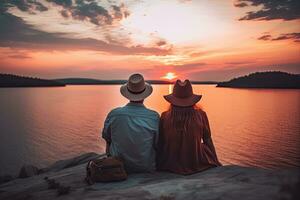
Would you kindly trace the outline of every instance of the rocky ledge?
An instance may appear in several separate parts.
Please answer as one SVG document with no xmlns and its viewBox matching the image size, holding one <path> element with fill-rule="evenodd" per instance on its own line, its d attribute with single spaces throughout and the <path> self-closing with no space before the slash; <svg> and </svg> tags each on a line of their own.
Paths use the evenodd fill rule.
<svg viewBox="0 0 300 200">
<path fill-rule="evenodd" d="M 27 177 L 13 179 L 0 185 L 0 199 L 7 199 L 11 200 L 18 199 L 41 199 L 45 200 L 50 199 L 111 199 L 161 199 L 159 200 L 200 199 L 218 200 L 225 199 L 231 200 L 238 199 L 261 199 L 265 200 L 269 199 L 276 200 L 300 199 L 299 192 L 300 185 L 299 178 L 299 169 L 277 170 L 269 170 L 229 165 L 215 168 L 199 173 L 187 176 L 183 176 L 170 173 L 158 172 L 150 174 L 131 174 L 126 181 L 109 183 L 97 183 L 90 186 L 84 182 L 86 161 L 101 156 L 94 153 L 88 153 L 71 159 L 59 161 L 47 168 L 43 169 L 37 169 L 34 167 L 25 167 L 21 171 L 19 177 Z"/>
</svg>

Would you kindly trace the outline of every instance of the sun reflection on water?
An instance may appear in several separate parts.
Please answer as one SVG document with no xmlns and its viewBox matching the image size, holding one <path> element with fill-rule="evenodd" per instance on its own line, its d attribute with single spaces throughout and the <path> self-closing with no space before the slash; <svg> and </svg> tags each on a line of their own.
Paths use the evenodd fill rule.
<svg viewBox="0 0 300 200">
<path fill-rule="evenodd" d="M 168 90 L 169 94 L 171 94 L 173 89 L 173 84 L 169 84 L 168 86 Z"/>
</svg>

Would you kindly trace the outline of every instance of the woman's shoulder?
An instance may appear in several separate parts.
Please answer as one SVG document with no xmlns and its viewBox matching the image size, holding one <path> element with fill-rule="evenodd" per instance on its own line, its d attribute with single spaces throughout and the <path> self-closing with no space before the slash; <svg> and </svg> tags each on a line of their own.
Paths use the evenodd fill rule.
<svg viewBox="0 0 300 200">
<path fill-rule="evenodd" d="M 164 111 L 163 113 L 162 111 L 160 118 L 162 119 L 166 118 L 169 114 L 169 111 Z"/>
<path fill-rule="evenodd" d="M 206 112 L 201 108 L 195 108 L 195 109 L 198 113 L 202 115 L 206 115 Z"/>
</svg>

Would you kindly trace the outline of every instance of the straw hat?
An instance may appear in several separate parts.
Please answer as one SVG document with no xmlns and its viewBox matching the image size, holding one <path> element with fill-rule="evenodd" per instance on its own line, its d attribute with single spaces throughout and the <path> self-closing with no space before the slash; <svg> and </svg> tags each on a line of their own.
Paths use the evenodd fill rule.
<svg viewBox="0 0 300 200">
<path fill-rule="evenodd" d="M 192 106 L 197 103 L 201 99 L 202 95 L 199 95 L 193 94 L 193 91 L 192 86 L 189 80 L 184 80 L 186 81 L 182 82 L 179 80 L 177 80 L 174 86 L 172 94 L 166 95 L 164 96 L 165 100 L 174 105 L 183 107 Z"/>
<path fill-rule="evenodd" d="M 144 81 L 144 77 L 140 74 L 134 74 L 130 76 L 129 79 L 127 83 L 121 86 L 120 91 L 123 96 L 128 99 L 132 101 L 139 101 L 143 100 L 149 96 L 152 92 L 153 91 L 152 86 Z"/>
</svg>

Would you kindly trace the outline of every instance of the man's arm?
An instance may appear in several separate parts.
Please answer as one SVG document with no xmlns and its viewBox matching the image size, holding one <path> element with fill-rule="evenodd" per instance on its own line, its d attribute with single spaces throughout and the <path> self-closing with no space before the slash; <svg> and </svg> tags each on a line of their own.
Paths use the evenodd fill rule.
<svg viewBox="0 0 300 200">
<path fill-rule="evenodd" d="M 111 118 L 109 113 L 105 120 L 104 125 L 102 132 L 102 138 L 105 139 L 106 143 L 106 154 L 109 155 L 109 149 L 111 142 Z"/>
</svg>

